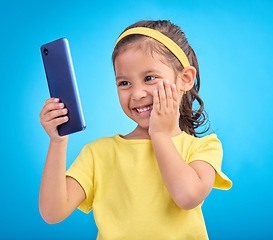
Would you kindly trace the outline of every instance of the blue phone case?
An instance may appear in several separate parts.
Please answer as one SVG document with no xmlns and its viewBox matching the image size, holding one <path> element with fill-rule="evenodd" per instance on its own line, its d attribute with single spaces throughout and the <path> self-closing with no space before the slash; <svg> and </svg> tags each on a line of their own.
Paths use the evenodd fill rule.
<svg viewBox="0 0 273 240">
<path fill-rule="evenodd" d="M 60 136 L 68 135 L 69 134 L 84 130 L 86 127 L 79 94 L 72 61 L 68 40 L 66 38 L 62 38 L 43 45 L 40 48 L 48 84 L 49 89 L 51 97 L 55 98 L 59 98 L 68 110 L 69 121 L 65 123 L 58 126 L 57 128 Z"/>
</svg>

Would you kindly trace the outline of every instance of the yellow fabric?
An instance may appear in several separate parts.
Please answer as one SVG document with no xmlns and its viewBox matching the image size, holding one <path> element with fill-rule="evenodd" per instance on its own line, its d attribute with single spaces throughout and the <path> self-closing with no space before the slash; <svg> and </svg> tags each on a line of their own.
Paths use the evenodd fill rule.
<svg viewBox="0 0 273 240">
<path fill-rule="evenodd" d="M 140 27 L 135 27 L 137 28 L 133 28 L 129 29 L 121 34 L 116 43 L 115 46 L 116 48 L 117 43 L 123 38 L 129 35 L 138 34 L 148 36 L 155 39 L 160 42 L 168 48 L 178 59 L 181 63 L 184 68 L 190 66 L 189 62 L 187 57 L 183 51 L 175 42 L 165 35 L 158 31 L 150 28 Z"/>
<path fill-rule="evenodd" d="M 98 240 L 149 240 L 154 239 L 159 240 L 204 239 L 208 239 L 207 233 L 201 209 L 201 204 L 192 210 L 184 210 L 178 207 L 170 196 L 164 184 L 153 150 L 152 145 L 150 140 L 125 140 L 119 135 L 112 137 L 102 138 L 84 146 L 78 157 L 67 172 L 67 176 L 71 176 L 79 182 L 85 191 L 87 198 L 78 208 L 87 213 L 93 209 L 93 213 L 98 230 Z M 217 176 L 215 182 L 214 187 L 228 190 L 231 186 L 231 181 L 221 172 L 222 152 L 222 146 L 216 135 L 212 134 L 202 138 L 196 138 L 183 132 L 172 139 L 178 151 L 187 163 L 197 160 L 202 160 L 207 162 L 213 166 L 217 172 Z"/>
</svg>

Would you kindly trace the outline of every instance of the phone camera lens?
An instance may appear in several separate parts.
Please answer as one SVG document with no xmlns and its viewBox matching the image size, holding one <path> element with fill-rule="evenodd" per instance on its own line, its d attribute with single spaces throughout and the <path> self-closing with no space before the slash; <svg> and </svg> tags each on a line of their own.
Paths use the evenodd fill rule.
<svg viewBox="0 0 273 240">
<path fill-rule="evenodd" d="M 48 55 L 48 49 L 44 49 L 44 54 L 47 55 Z"/>
</svg>

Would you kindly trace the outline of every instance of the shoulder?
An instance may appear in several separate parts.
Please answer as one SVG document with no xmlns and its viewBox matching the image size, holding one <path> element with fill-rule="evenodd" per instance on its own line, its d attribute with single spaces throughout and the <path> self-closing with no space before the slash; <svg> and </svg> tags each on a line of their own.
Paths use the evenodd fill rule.
<svg viewBox="0 0 273 240">
<path fill-rule="evenodd" d="M 185 161 L 189 163 L 194 160 L 198 160 L 202 159 L 213 158 L 222 159 L 223 154 L 222 145 L 216 134 L 210 134 L 203 137 L 195 137 L 184 132 L 182 132 L 179 136 L 174 139 L 173 139 L 175 144 L 179 150 Z"/>
<path fill-rule="evenodd" d="M 200 137 L 196 137 L 186 133 L 187 132 L 181 132 L 183 133 L 179 135 L 180 138 L 184 138 L 182 139 L 185 140 L 193 142 L 201 142 L 214 140 L 219 141 L 219 140 L 216 134 L 214 133 L 210 134 Z"/>
<path fill-rule="evenodd" d="M 219 158 L 222 158 L 223 154 L 223 151 L 221 142 L 218 138 L 216 134 L 210 134 L 208 135 L 203 137 L 196 140 L 195 144 L 196 150 L 200 150 L 204 152 L 209 152 L 211 155 L 212 153 L 218 155 Z"/>
<path fill-rule="evenodd" d="M 91 150 L 98 149 L 104 149 L 104 151 L 107 147 L 108 149 L 115 145 L 117 141 L 117 139 L 119 135 L 117 133 L 117 135 L 110 137 L 103 137 L 96 140 L 90 143 L 86 144 L 83 148 L 83 149 L 87 149 L 93 151 Z"/>
<path fill-rule="evenodd" d="M 201 145 L 205 145 L 209 144 L 212 145 L 216 145 L 220 146 L 222 145 L 220 140 L 218 138 L 216 134 L 214 133 L 201 137 L 197 137 L 190 135 L 186 133 L 185 132 L 182 136 L 183 140 L 197 147 Z"/>
<path fill-rule="evenodd" d="M 202 160 L 210 163 L 212 162 L 216 162 L 219 164 L 221 164 L 223 156 L 223 151 L 221 142 L 218 138 L 216 134 L 210 134 L 203 137 L 197 138 L 199 137 L 189 136 L 185 137 L 186 141 L 190 141 L 188 157 L 188 159 L 187 159 L 189 163 L 196 160 Z"/>
<path fill-rule="evenodd" d="M 96 146 L 106 144 L 112 143 L 114 142 L 117 135 L 109 137 L 103 137 L 96 140 L 85 145 L 88 147 Z"/>
<path fill-rule="evenodd" d="M 178 136 L 178 137 L 174 139 L 174 141 L 179 142 L 183 145 L 186 146 L 190 147 L 191 149 L 196 151 L 197 150 L 201 147 L 210 146 L 214 146 L 214 147 L 222 149 L 222 145 L 216 134 L 211 134 L 201 137 L 196 137 L 188 134 L 184 132 Z"/>
</svg>

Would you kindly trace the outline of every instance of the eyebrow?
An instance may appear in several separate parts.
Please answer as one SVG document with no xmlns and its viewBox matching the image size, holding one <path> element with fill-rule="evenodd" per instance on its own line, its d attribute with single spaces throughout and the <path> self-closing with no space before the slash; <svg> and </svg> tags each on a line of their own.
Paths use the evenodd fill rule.
<svg viewBox="0 0 273 240">
<path fill-rule="evenodd" d="M 144 76 L 149 74 L 153 74 L 151 73 L 156 74 L 160 74 L 160 71 L 159 71 L 155 69 L 148 69 L 148 70 L 141 72 L 140 75 L 144 75 Z M 120 80 L 129 79 L 125 76 L 121 75 L 122 76 L 117 76 L 116 79 L 116 81 Z"/>
<path fill-rule="evenodd" d="M 117 76 L 116 79 L 116 81 L 121 80 L 123 80 L 127 78 L 124 76 Z"/>
</svg>

